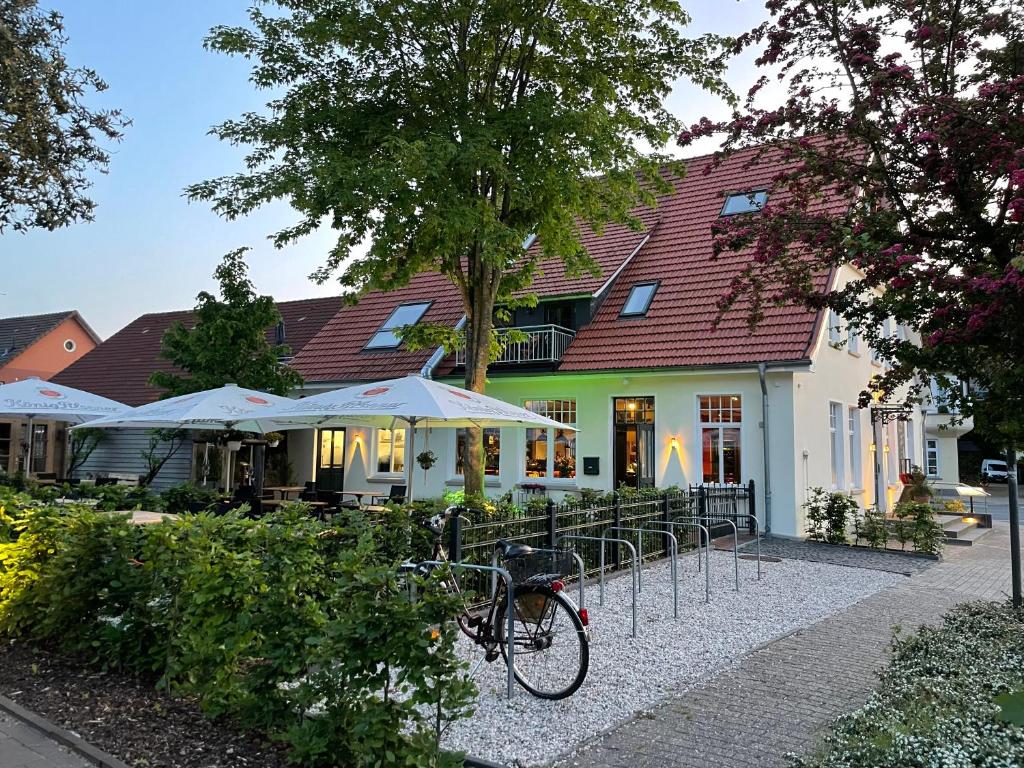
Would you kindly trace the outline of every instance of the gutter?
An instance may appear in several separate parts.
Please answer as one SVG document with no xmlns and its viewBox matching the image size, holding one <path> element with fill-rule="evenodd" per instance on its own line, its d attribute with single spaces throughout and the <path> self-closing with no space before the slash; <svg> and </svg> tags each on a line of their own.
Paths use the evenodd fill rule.
<svg viewBox="0 0 1024 768">
<path fill-rule="evenodd" d="M 436 349 L 420 370 L 420 375 L 429 379 L 433 377 L 433 373 L 435 369 L 446 356 L 445 348 L 443 346 Z M 467 322 L 467 318 L 464 314 L 455 325 L 455 331 L 462 330 Z"/>
<path fill-rule="evenodd" d="M 764 531 L 766 536 L 771 534 L 772 499 L 770 466 L 769 411 L 769 403 L 766 379 L 767 365 L 763 362 L 758 364 L 758 373 L 762 395 L 762 420 L 763 426 L 762 430 L 763 442 L 764 470 L 764 494 L 765 498 L 764 521 Z"/>
</svg>

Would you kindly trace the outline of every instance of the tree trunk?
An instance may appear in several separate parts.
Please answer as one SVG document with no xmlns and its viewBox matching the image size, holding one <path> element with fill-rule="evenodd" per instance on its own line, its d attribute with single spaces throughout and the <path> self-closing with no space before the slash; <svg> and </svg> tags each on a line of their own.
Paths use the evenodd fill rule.
<svg viewBox="0 0 1024 768">
<path fill-rule="evenodd" d="M 471 305 L 466 308 L 467 320 L 465 332 L 466 350 L 465 387 L 471 391 L 483 394 L 486 386 L 486 377 L 489 360 L 491 331 L 493 326 L 494 294 L 488 280 L 478 280 L 471 288 Z M 467 497 L 483 496 L 484 491 L 484 472 L 485 466 L 483 432 L 481 428 L 468 428 L 463 464 L 465 493 Z"/>
</svg>

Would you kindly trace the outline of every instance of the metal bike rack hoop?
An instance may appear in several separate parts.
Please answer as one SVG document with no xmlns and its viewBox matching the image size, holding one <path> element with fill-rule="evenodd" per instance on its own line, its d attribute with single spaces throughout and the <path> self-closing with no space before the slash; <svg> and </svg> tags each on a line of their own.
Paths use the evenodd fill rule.
<svg viewBox="0 0 1024 768">
<path fill-rule="evenodd" d="M 678 542 L 674 534 L 660 529 L 641 527 L 611 526 L 606 531 L 626 531 L 638 533 L 638 553 L 642 561 L 642 533 L 649 533 L 667 536 L 670 541 L 670 571 L 673 588 L 673 617 L 678 620 L 678 546 Z"/>
<path fill-rule="evenodd" d="M 632 543 L 627 540 L 602 537 L 575 535 L 563 535 L 556 538 L 556 547 L 560 541 L 574 540 L 579 541 L 592 541 L 601 542 L 599 577 L 599 604 L 603 606 L 604 602 L 604 579 L 606 543 L 618 543 L 627 546 L 633 555 L 630 564 L 631 570 L 633 594 L 632 613 L 632 637 L 637 637 L 637 605 L 638 599 L 637 552 Z"/>
</svg>

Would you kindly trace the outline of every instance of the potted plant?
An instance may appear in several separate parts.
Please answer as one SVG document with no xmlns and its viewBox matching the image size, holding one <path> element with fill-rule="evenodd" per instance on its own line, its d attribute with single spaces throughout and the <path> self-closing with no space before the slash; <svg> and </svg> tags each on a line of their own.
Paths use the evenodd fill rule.
<svg viewBox="0 0 1024 768">
<path fill-rule="evenodd" d="M 909 481 L 907 485 L 910 489 L 910 494 L 914 501 L 926 503 L 930 500 L 933 495 L 933 491 L 927 481 L 927 477 L 920 467 L 914 466 L 909 474 Z"/>
<path fill-rule="evenodd" d="M 242 442 L 245 437 L 244 433 L 232 430 L 229 430 L 222 435 L 222 441 L 229 451 L 236 452 L 240 450 L 242 445 Z"/>
<path fill-rule="evenodd" d="M 267 441 L 267 445 L 272 448 L 277 448 L 284 436 L 282 433 L 276 432 L 269 432 L 264 435 L 264 439 Z"/>
<path fill-rule="evenodd" d="M 417 464 L 426 472 L 436 463 L 437 457 L 432 450 L 424 450 L 416 456 Z"/>
</svg>

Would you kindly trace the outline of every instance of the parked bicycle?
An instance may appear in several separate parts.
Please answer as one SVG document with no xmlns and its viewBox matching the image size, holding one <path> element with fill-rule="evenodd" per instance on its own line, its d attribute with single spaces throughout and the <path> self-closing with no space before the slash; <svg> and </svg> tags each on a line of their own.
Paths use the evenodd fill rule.
<svg viewBox="0 0 1024 768">
<path fill-rule="evenodd" d="M 583 683 L 589 667 L 588 615 L 585 609 L 579 609 L 564 592 L 564 576 L 572 571 L 573 562 L 570 550 L 545 551 L 499 539 L 494 546 L 512 578 L 514 598 L 513 640 L 513 671 L 516 681 L 534 696 L 555 700 L 571 696 Z M 444 588 L 463 597 L 463 610 L 455 619 L 465 635 L 484 649 L 486 662 L 494 662 L 500 654 L 508 665 L 507 589 L 503 580 L 499 580 L 484 610 L 472 611 L 453 574 L 442 581 Z M 443 542 L 444 526 L 461 508 L 451 506 L 425 523 L 433 535 L 433 561 L 448 562 Z M 425 567 L 424 574 L 436 567 Z"/>
</svg>

